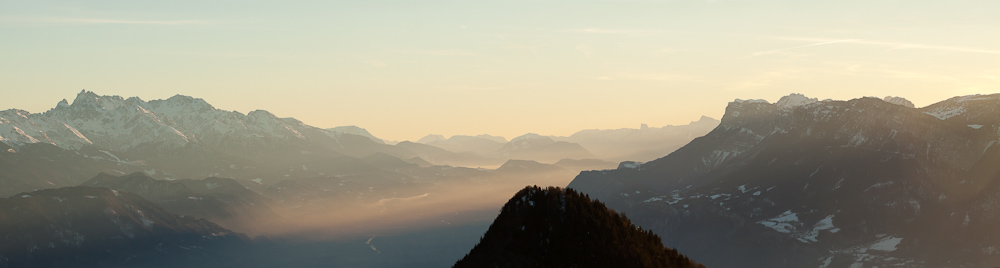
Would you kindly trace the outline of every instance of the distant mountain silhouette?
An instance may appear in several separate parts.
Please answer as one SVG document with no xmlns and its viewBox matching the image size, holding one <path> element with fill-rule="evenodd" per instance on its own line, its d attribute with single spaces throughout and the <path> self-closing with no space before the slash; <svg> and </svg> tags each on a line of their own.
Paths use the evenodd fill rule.
<svg viewBox="0 0 1000 268">
<path fill-rule="evenodd" d="M 686 125 L 671 125 L 660 127 L 649 127 L 644 124 L 638 129 L 633 128 L 592 130 L 582 130 L 568 137 L 551 137 L 556 140 L 576 143 L 605 160 L 617 162 L 626 161 L 636 161 L 643 162 L 653 160 L 676 150 L 696 138 L 706 134 L 719 125 L 720 121 L 712 118 L 702 116 L 699 120 L 693 121 Z"/>
<path fill-rule="evenodd" d="M 562 159 L 555 163 L 554 165 L 567 169 L 572 170 L 596 170 L 613 169 L 618 165 L 616 163 L 598 159 Z"/>
<path fill-rule="evenodd" d="M 434 146 L 454 152 L 471 152 L 483 155 L 487 155 L 493 153 L 501 148 L 507 141 L 502 137 L 483 135 L 474 136 L 456 135 L 444 140 L 442 135 L 428 135 L 417 142 Z"/>
<path fill-rule="evenodd" d="M 501 147 L 496 153 L 499 157 L 507 159 L 525 159 L 548 163 L 553 163 L 566 158 L 576 159 L 597 158 L 593 154 L 584 148 L 579 144 L 563 141 L 557 141 L 547 136 L 543 136 L 533 133 L 529 133 L 513 139 Z"/>
<path fill-rule="evenodd" d="M 603 204 L 573 190 L 554 187 L 543 189 L 535 186 L 522 189 L 505 204 L 499 215 L 479 243 L 462 259 L 457 262 L 453 267 L 668 267 L 704 267 L 673 250 L 663 246 L 659 236 L 635 226 L 625 216 L 607 208 Z"/>
</svg>

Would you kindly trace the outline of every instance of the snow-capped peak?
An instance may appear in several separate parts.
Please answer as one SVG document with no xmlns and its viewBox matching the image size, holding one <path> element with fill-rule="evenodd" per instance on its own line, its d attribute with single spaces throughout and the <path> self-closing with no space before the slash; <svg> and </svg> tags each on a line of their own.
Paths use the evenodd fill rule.
<svg viewBox="0 0 1000 268">
<path fill-rule="evenodd" d="M 800 106 L 814 103 L 818 102 L 818 98 L 810 98 L 798 93 L 794 93 L 787 96 L 782 97 L 776 104 L 779 108 L 783 109 L 787 109 Z"/>
<path fill-rule="evenodd" d="M 887 96 L 882 100 L 889 103 L 890 103 L 899 105 L 911 108 L 915 108 L 915 105 L 910 101 L 904 98 L 900 97 L 891 96 Z"/>
<path fill-rule="evenodd" d="M 103 96 L 85 90 L 80 92 L 72 103 L 65 100 L 59 102 L 53 109 L 41 114 L 33 114 L 12 110 L 0 113 L 0 136 L 2 140 L 27 143 L 45 142 L 67 149 L 75 149 L 92 144 L 106 149 L 126 151 L 142 144 L 156 144 L 160 146 L 180 147 L 192 141 L 199 141 L 211 146 L 225 140 L 246 141 L 249 147 L 257 139 L 305 139 L 304 131 L 320 131 L 291 118 L 279 118 L 269 112 L 261 110 L 251 112 L 246 115 L 233 111 L 218 110 L 202 99 L 179 95 L 163 100 L 144 101 L 137 97 Z"/>
</svg>

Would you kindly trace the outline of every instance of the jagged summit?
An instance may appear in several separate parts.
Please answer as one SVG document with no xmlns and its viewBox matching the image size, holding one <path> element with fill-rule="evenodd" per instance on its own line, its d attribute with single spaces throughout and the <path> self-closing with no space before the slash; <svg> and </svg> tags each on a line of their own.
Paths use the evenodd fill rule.
<svg viewBox="0 0 1000 268">
<path fill-rule="evenodd" d="M 305 139 L 308 132 L 321 132 L 322 130 L 304 124 L 292 118 L 280 118 L 269 112 L 261 110 L 253 111 L 245 115 L 234 111 L 218 110 L 203 99 L 180 95 L 163 100 L 144 101 L 138 97 L 104 96 L 83 89 L 72 102 L 60 101 L 55 108 L 41 114 L 10 112 L 0 114 L 0 119 L 8 123 L 0 125 L 0 138 L 8 142 L 35 143 L 39 142 L 50 143 L 65 149 L 77 149 L 89 144 L 118 151 L 126 151 L 144 144 L 178 148 L 195 141 L 205 143 L 211 146 L 254 146 L 254 140 L 267 139 Z"/>
<path fill-rule="evenodd" d="M 773 104 L 778 107 L 784 109 L 788 109 L 792 108 L 806 105 L 814 103 L 821 102 L 816 98 L 809 98 L 802 94 L 796 93 L 792 93 L 779 99 L 778 101 Z M 736 99 L 730 104 L 772 104 L 766 100 L 760 99 L 752 99 L 746 100 L 740 99 Z"/>
<path fill-rule="evenodd" d="M 787 96 L 782 97 L 779 101 L 774 104 L 779 107 L 785 109 L 801 106 L 818 102 L 818 98 L 809 98 L 802 94 L 794 93 Z"/>
<path fill-rule="evenodd" d="M 154 100 L 149 102 L 150 106 L 159 113 L 170 114 L 176 114 L 180 112 L 175 110 L 184 109 L 190 109 L 201 112 L 215 110 L 217 109 L 203 99 L 182 95 L 176 95 L 164 100 Z"/>
<path fill-rule="evenodd" d="M 915 108 L 915 105 L 910 101 L 904 98 L 900 97 L 891 96 L 887 96 L 883 98 L 883 101 L 895 104 L 904 106 L 910 108 Z"/>
</svg>

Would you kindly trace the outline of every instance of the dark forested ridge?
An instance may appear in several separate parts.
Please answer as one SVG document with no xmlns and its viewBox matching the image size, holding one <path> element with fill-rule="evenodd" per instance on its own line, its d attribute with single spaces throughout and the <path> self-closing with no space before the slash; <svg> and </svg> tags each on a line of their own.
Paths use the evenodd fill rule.
<svg viewBox="0 0 1000 268">
<path fill-rule="evenodd" d="M 573 190 L 554 187 L 543 189 L 537 186 L 523 188 L 505 204 L 500 213 L 481 240 L 464 258 L 456 263 L 453 267 L 705 267 L 671 249 L 664 247 L 659 236 L 632 224 L 628 218 L 608 208 L 603 204 Z"/>
<path fill-rule="evenodd" d="M 253 242 L 243 234 L 233 232 L 206 220 L 181 216 L 168 212 L 137 195 L 109 189 L 80 186 L 27 192 L 8 198 L 0 198 L 0 267 L 242 267 L 239 256 L 242 251 L 253 249 Z"/>
</svg>

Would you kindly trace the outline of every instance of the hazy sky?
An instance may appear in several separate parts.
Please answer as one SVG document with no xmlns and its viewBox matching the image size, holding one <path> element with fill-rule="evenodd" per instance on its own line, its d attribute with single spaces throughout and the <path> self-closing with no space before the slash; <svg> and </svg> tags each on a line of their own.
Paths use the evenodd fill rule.
<svg viewBox="0 0 1000 268">
<path fill-rule="evenodd" d="M 319 127 L 358 125 L 385 139 L 415 140 L 429 133 L 449 135 L 490 133 L 510 138 L 528 132 L 567 136 L 577 130 L 685 124 L 704 115 L 721 118 L 726 104 L 736 98 L 775 100 L 794 91 L 822 99 L 850 99 L 865 96 L 903 96 L 921 107 L 956 95 L 1000 92 L 1000 1 L 412 1 L 28 1 L 0 0 L 0 109 L 17 108 L 41 113 L 85 88 L 103 95 L 137 96 L 149 101 L 181 94 L 203 98 L 217 108 L 242 112 L 263 109 Z"/>
</svg>

